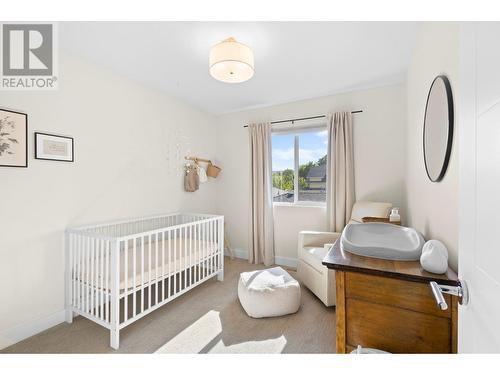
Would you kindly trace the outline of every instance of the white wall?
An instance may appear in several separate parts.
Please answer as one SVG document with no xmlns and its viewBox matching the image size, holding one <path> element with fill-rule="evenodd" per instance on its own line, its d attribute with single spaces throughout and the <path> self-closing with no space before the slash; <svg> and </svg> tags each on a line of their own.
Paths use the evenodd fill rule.
<svg viewBox="0 0 500 375">
<path fill-rule="evenodd" d="M 445 74 L 450 79 L 455 103 L 455 120 L 458 116 L 456 105 L 459 91 L 458 78 L 459 24 L 450 23 L 427 23 L 422 26 L 418 35 L 416 47 L 408 73 L 407 86 L 408 128 L 407 132 L 408 144 L 406 193 L 408 198 L 409 225 L 422 232 L 426 239 L 437 239 L 442 241 L 448 248 L 450 255 L 450 264 L 452 268 L 457 269 L 458 253 L 458 138 L 455 134 L 450 162 L 446 174 L 441 182 L 435 183 L 430 181 L 426 174 L 423 159 L 422 138 L 425 107 L 428 91 L 433 80 L 438 74 Z"/>
<path fill-rule="evenodd" d="M 404 194 L 406 125 L 406 91 L 404 85 L 390 86 L 289 103 L 270 107 L 223 115 L 217 119 L 218 149 L 217 153 L 223 164 L 223 171 L 218 182 L 217 203 L 218 212 L 225 215 L 230 240 L 234 248 L 238 249 L 241 255 L 246 254 L 248 237 L 249 201 L 249 150 L 247 130 L 242 127 L 252 121 L 276 120 L 316 115 L 339 110 L 363 110 L 363 113 L 354 115 L 355 182 L 357 200 L 389 201 L 402 208 L 403 219 L 404 219 L 406 203 Z M 276 255 L 287 260 L 297 258 L 297 235 L 300 230 L 326 230 L 326 217 L 325 208 L 317 207 L 275 207 L 275 221 Z"/>
<path fill-rule="evenodd" d="M 190 141 L 193 152 L 203 157 L 213 157 L 215 149 L 214 118 L 157 91 L 151 90 L 68 55 L 60 53 L 60 90 L 52 92 L 0 92 L 0 107 L 29 113 L 29 168 L 0 168 L 0 301 L 0 349 L 34 328 L 57 322 L 58 313 L 64 308 L 64 267 L 63 232 L 66 226 L 181 210 L 215 212 L 216 181 L 204 184 L 197 193 L 184 193 L 182 187 L 182 178 L 169 172 L 167 158 L 168 133 L 179 127 Z M 75 137 L 75 163 L 33 160 L 33 133 L 37 130 Z"/>
</svg>

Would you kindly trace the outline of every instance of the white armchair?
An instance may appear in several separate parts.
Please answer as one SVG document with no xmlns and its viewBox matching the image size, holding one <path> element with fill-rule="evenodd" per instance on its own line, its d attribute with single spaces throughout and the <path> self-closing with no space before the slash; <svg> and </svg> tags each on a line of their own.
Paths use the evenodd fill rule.
<svg viewBox="0 0 500 375">
<path fill-rule="evenodd" d="M 298 246 L 298 262 L 297 269 L 298 277 L 303 284 L 309 289 L 327 306 L 331 306 L 335 305 L 335 271 L 329 269 L 321 263 L 323 259 L 326 255 L 333 243 L 340 237 L 341 233 L 308 231 L 303 231 L 299 233 Z M 360 202 L 355 203 L 352 210 L 350 223 L 355 222 L 362 223 L 362 218 L 367 217 L 388 218 L 392 207 L 392 203 L 372 202 Z"/>
</svg>

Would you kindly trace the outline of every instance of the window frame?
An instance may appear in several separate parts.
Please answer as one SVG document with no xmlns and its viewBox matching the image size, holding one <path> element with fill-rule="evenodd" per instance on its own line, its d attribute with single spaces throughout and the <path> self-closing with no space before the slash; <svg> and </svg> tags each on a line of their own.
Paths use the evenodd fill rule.
<svg viewBox="0 0 500 375">
<path fill-rule="evenodd" d="M 327 126 L 326 122 L 322 122 L 313 125 L 292 127 L 289 125 L 285 127 L 276 127 L 271 130 L 272 135 L 294 135 L 294 202 L 273 202 L 273 206 L 304 207 L 326 207 L 326 200 L 322 202 L 316 201 L 298 201 L 299 191 L 299 152 L 300 148 L 299 135 L 302 133 L 310 133 L 327 130 Z M 328 154 L 328 147 L 327 149 L 327 156 Z M 271 157 L 272 159 L 272 152 Z"/>
</svg>

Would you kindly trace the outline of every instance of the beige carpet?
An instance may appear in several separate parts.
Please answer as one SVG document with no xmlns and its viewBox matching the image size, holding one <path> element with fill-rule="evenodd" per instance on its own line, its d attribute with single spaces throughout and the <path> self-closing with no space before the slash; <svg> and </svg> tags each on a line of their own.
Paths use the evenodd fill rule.
<svg viewBox="0 0 500 375">
<path fill-rule="evenodd" d="M 245 261 L 225 258 L 225 279 L 222 283 L 212 279 L 122 330 L 120 334 L 120 353 L 335 353 L 335 308 L 326 308 L 313 294 L 303 287 L 301 306 L 298 313 L 282 317 L 259 319 L 248 318 L 237 299 L 237 285 L 239 273 L 261 267 L 249 264 Z M 63 323 L 3 350 L 2 353 L 110 353 L 115 352 L 109 346 L 109 331 L 102 327 L 82 317 L 77 317 L 72 324 Z M 290 272 L 292 276 L 296 277 L 295 272 Z"/>
</svg>

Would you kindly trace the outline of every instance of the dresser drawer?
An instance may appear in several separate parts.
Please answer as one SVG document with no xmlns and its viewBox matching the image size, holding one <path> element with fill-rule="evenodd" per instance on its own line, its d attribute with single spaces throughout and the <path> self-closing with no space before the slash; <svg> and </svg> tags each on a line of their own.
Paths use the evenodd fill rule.
<svg viewBox="0 0 500 375">
<path fill-rule="evenodd" d="M 435 301 L 430 287 L 428 283 L 424 283 L 414 282 L 353 272 L 346 272 L 345 289 L 346 287 L 345 295 L 346 299 L 356 299 L 385 305 L 445 318 L 451 318 L 451 307 L 447 310 L 440 310 Z M 447 304 L 451 306 L 451 299 L 449 295 L 444 295 Z"/>
<path fill-rule="evenodd" d="M 354 299 L 346 299 L 346 351 L 359 345 L 365 347 L 381 349 L 393 353 L 453 353 L 452 332 L 452 323 L 450 319 L 443 318 L 428 314 L 402 309 L 395 307 Z"/>
</svg>

